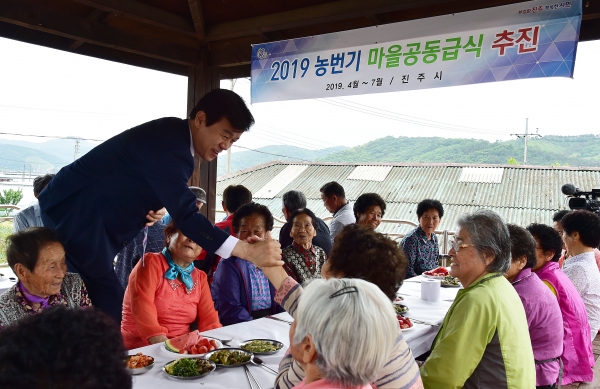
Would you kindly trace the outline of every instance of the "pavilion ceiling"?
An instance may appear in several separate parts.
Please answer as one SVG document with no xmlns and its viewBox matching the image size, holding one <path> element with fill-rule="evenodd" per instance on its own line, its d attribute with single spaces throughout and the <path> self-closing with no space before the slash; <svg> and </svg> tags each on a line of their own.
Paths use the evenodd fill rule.
<svg viewBox="0 0 600 389">
<path fill-rule="evenodd" d="M 520 2 L 512 0 L 345 0 L 332 1 L 302 0 L 269 1 L 260 0 L 1 0 L 0 5 L 0 36 L 21 41 L 99 58 L 187 76 L 189 67 L 206 61 L 210 67 L 217 68 L 221 78 L 250 77 L 250 44 L 322 34 L 484 8 Z M 584 13 L 580 37 L 580 41 L 600 39 L 600 0 L 583 0 Z"/>
</svg>

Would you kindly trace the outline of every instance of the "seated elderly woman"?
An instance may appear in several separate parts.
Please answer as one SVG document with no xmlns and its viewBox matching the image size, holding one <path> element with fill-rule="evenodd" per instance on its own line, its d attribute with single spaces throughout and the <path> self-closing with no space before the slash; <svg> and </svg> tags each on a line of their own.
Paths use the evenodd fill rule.
<svg viewBox="0 0 600 389">
<path fill-rule="evenodd" d="M 224 325 L 229 325 L 260 318 L 272 314 L 283 312 L 282 308 L 274 301 L 275 291 L 273 286 L 260 269 L 247 260 L 232 256 L 219 262 L 211 287 L 211 291 L 220 322 Z M 263 240 L 268 231 L 273 229 L 274 220 L 270 211 L 266 206 L 255 203 L 250 203 L 242 206 L 235 212 L 232 222 L 232 227 L 238 239 L 245 240 L 253 235 Z"/>
<path fill-rule="evenodd" d="M 377 193 L 364 193 L 358 197 L 354 203 L 353 209 L 357 224 L 369 227 L 375 229 L 380 225 L 382 217 L 384 216 L 386 208 L 386 203 Z"/>
<path fill-rule="evenodd" d="M 377 372 L 381 370 L 394 346 L 395 332 L 398 324 L 394 309 L 384 294 L 378 287 L 366 281 L 358 279 L 333 279 L 326 280 L 313 280 L 306 288 L 299 302 L 296 318 L 290 329 L 290 346 L 293 357 L 306 370 L 306 376 L 296 388 L 326 389 L 343 388 L 370 389 Z M 363 331 L 357 330 L 357 323 L 369 323 Z"/>
<path fill-rule="evenodd" d="M 561 256 L 563 243 L 559 234 L 551 227 L 541 224 L 531 224 L 526 228 L 533 236 L 537 244 L 536 251 L 537 262 L 533 270 L 557 298 L 562 315 L 562 324 L 564 336 L 561 359 L 564 366 L 562 384 L 566 385 L 575 382 L 593 382 L 594 355 L 590 335 L 590 330 L 584 302 L 575 287 L 570 280 L 559 268 L 558 262 Z"/>
<path fill-rule="evenodd" d="M 336 238 L 330 257 L 322 269 L 323 278 L 359 278 L 375 284 L 388 298 L 391 303 L 404 278 L 407 262 L 406 258 L 396 242 L 370 228 L 362 227 L 355 224 L 346 225 Z M 400 327 L 396 325 L 394 347 L 387 356 L 388 363 L 378 371 L 373 383 L 379 389 L 398 388 L 417 389 L 423 387 L 418 368 L 411 351 L 403 337 Z M 305 290 L 279 266 L 262 269 L 277 289 L 276 299 L 291 316 L 296 317 L 299 298 Z M 299 383 L 306 375 L 302 366 L 295 361 L 288 349 L 280 364 L 279 374 L 274 387 L 281 389 L 288 389 Z"/>
<path fill-rule="evenodd" d="M 161 342 L 190 332 L 192 326 L 204 331 L 221 327 L 211 296 L 206 274 L 195 268 L 193 262 L 201 252 L 201 247 L 184 235 L 171 221 L 164 231 L 166 246 L 161 253 L 147 253 L 142 260 L 137 263 L 130 276 L 124 298 L 121 330 L 126 348 L 131 349 Z"/>
<path fill-rule="evenodd" d="M 578 210 L 566 214 L 561 220 L 563 231 L 562 237 L 569 255 L 565 260 L 562 270 L 569 278 L 581 296 L 585 305 L 591 332 L 590 336 L 592 341 L 600 329 L 600 275 L 595 261 L 594 250 L 600 243 L 600 217 L 596 214 L 586 210 Z"/>
<path fill-rule="evenodd" d="M 536 380 L 534 360 L 525 311 L 517 293 L 510 283 L 502 276 L 510 267 L 510 254 L 511 244 L 507 227 L 495 212 L 483 210 L 459 218 L 450 254 L 452 258 L 450 274 L 460 280 L 465 289 L 459 291 L 445 318 L 432 347 L 431 353 L 421 368 L 421 375 L 426 388 L 506 388 L 510 389 L 533 388 Z"/>
<path fill-rule="evenodd" d="M 524 306 L 535 360 L 536 376 L 536 388 L 551 388 L 558 381 L 560 366 L 559 359 L 563 350 L 563 333 L 559 330 L 562 326 L 562 315 L 556 298 L 540 278 L 531 270 L 536 264 L 536 243 L 533 237 L 526 229 L 512 224 L 507 224 L 511 242 L 511 267 L 504 275 L 512 284 L 517 292 Z"/>
<path fill-rule="evenodd" d="M 327 258 L 327 256 L 322 248 L 313 245 L 312 240 L 316 235 L 317 222 L 314 213 L 307 208 L 295 211 L 291 214 L 289 219 L 292 224 L 290 235 L 293 239 L 292 244 L 282 250 L 282 260 L 285 262 L 284 267 L 288 274 L 300 283 L 316 278 L 321 278 L 321 269 Z"/>
<path fill-rule="evenodd" d="M 80 276 L 74 273 L 67 273 L 67 267 L 65 259 L 65 252 L 59 237 L 55 231 L 42 227 L 33 227 L 17 232 L 7 238 L 7 262 L 20 281 L 0 296 L 0 326 L 5 327 L 29 315 L 35 314 L 49 307 L 63 305 L 71 308 L 92 306 L 86 288 Z"/>
<path fill-rule="evenodd" d="M 405 235 L 400 244 L 408 258 L 409 263 L 406 276 L 409 278 L 421 274 L 426 271 L 434 269 L 439 266 L 439 246 L 437 237 L 435 231 L 439 225 L 444 214 L 444 210 L 442 204 L 438 200 L 426 199 L 418 203 L 416 212 L 418 218 L 419 226 Z"/>
</svg>

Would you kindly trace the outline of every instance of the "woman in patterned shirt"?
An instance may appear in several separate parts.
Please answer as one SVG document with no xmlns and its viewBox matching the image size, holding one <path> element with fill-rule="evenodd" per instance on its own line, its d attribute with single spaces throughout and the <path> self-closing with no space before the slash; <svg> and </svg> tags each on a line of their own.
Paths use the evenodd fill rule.
<svg viewBox="0 0 600 389">
<path fill-rule="evenodd" d="M 232 256 L 220 261 L 215 272 L 211 288 L 212 296 L 222 324 L 229 325 L 259 318 L 284 311 L 274 300 L 275 290 L 261 270 L 247 260 Z M 242 206 L 235 212 L 232 224 L 233 230 L 239 240 L 245 240 L 249 237 L 263 239 L 267 233 L 272 230 L 274 222 L 273 216 L 267 207 L 256 203 L 250 203 Z"/>
<path fill-rule="evenodd" d="M 63 305 L 72 308 L 91 306 L 85 286 L 80 276 L 74 273 L 67 273 L 67 268 L 64 249 L 56 232 L 50 229 L 41 227 L 32 227 L 18 232 L 8 237 L 7 259 L 8 263 L 20 281 L 0 296 L 0 327 L 5 327 L 23 318 L 37 313 L 49 307 Z"/>
<path fill-rule="evenodd" d="M 294 211 L 290 217 L 292 224 L 290 235 L 293 239 L 292 244 L 282 250 L 282 258 L 286 272 L 296 281 L 301 284 L 309 280 L 316 278 L 321 278 L 321 268 L 327 259 L 327 256 L 323 249 L 312 244 L 312 240 L 316 235 L 316 217 L 313 212 L 306 208 Z"/>
</svg>

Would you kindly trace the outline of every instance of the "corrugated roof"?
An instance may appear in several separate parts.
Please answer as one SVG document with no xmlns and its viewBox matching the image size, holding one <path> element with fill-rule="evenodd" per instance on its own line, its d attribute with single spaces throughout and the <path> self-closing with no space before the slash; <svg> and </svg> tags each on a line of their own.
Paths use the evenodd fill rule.
<svg viewBox="0 0 600 389">
<path fill-rule="evenodd" d="M 257 191 L 253 193 L 253 197 L 271 199 L 275 197 L 280 191 L 297 178 L 307 169 L 308 165 L 288 165 L 276 175 L 265 185 Z"/>
<path fill-rule="evenodd" d="M 357 166 L 346 179 L 353 180 L 380 181 L 378 182 L 384 181 L 387 176 L 392 168 L 392 166 Z"/>
<path fill-rule="evenodd" d="M 501 183 L 504 170 L 503 168 L 493 168 L 471 167 L 464 167 L 461 172 L 459 182 L 465 182 L 488 183 Z"/>
<path fill-rule="evenodd" d="M 566 197 L 559 190 L 564 183 L 572 183 L 583 191 L 600 187 L 600 168 L 551 167 L 498 165 L 432 164 L 373 164 L 317 163 L 302 165 L 292 163 L 276 162 L 243 171 L 218 180 L 217 191 L 219 197 L 226 185 L 239 184 L 247 186 L 255 195 L 256 201 L 269 207 L 276 217 L 281 218 L 282 194 L 292 189 L 301 191 L 307 196 L 307 206 L 321 218 L 332 216 L 324 209 L 319 190 L 325 182 L 337 181 L 344 187 L 348 200 L 352 203 L 361 193 L 372 192 L 380 194 L 388 204 L 384 219 L 398 219 L 417 222 L 416 209 L 418 202 L 426 198 L 438 199 L 444 205 L 445 213 L 439 228 L 453 230 L 458 216 L 483 208 L 495 211 L 508 222 L 524 226 L 533 222 L 550 223 L 552 215 L 557 209 L 567 209 Z M 270 194 L 280 187 L 279 192 L 267 198 L 259 198 L 258 193 L 274 178 L 285 171 L 284 176 L 300 171 L 293 180 L 287 180 L 285 186 L 272 187 Z M 356 169 L 363 166 L 388 171 L 384 179 L 380 181 L 349 178 Z M 488 175 L 487 182 L 459 182 L 465 168 L 479 168 L 469 171 L 500 169 Z M 407 233 L 412 227 L 383 222 L 378 231 L 392 233 Z M 502 170 L 501 182 L 491 182 L 493 177 L 497 177 Z M 297 170 L 284 170 L 289 166 L 295 166 Z"/>
</svg>

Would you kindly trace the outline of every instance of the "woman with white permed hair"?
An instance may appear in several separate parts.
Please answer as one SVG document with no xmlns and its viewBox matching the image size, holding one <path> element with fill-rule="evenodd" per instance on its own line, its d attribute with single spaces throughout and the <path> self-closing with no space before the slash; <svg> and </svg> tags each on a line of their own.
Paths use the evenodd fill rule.
<svg viewBox="0 0 600 389">
<path fill-rule="evenodd" d="M 375 285 L 360 279 L 332 278 L 328 280 L 317 279 L 310 282 L 301 296 L 295 320 L 290 329 L 290 347 L 293 358 L 303 367 L 306 374 L 304 380 L 295 388 L 316 389 L 351 388 L 370 389 L 370 384 L 387 361 L 395 342 L 398 324 L 394 308 L 384 293 Z"/>
</svg>

